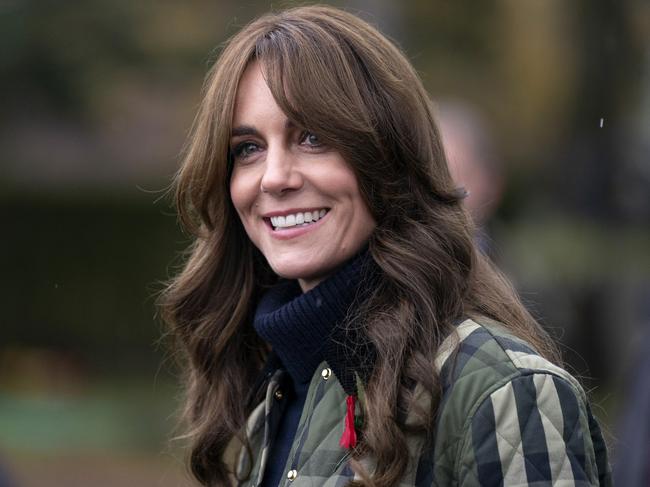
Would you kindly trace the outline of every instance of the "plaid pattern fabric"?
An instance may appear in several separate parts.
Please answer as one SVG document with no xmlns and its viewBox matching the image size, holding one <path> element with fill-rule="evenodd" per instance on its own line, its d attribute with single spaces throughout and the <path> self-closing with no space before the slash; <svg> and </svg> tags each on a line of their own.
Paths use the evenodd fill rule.
<svg viewBox="0 0 650 487">
<path fill-rule="evenodd" d="M 610 486 L 611 478 L 606 449 L 601 432 L 591 412 L 583 389 L 571 375 L 537 355 L 525 342 L 511 336 L 497 323 L 465 320 L 441 347 L 437 362 L 443 383 L 443 394 L 433 441 L 414 435 L 408 437 L 409 467 L 399 485 L 423 487 L 436 486 Z M 321 369 L 329 366 L 324 362 L 314 374 L 300 421 L 285 469 L 295 479 L 283 478 L 281 486 L 342 486 L 356 477 L 349 464 L 349 452 L 339 446 L 346 411 L 345 392 L 333 374 L 326 380 L 321 375 Z M 265 401 L 252 412 L 247 425 L 247 433 L 251 443 L 251 454 L 242 449 L 237 472 L 240 486 L 257 486 L 261 482 L 278 415 L 273 397 L 278 385 L 279 370 L 269 381 Z M 372 457 L 362 460 L 369 472 L 374 470 Z M 415 394 L 426 407 L 426 394 Z"/>
</svg>

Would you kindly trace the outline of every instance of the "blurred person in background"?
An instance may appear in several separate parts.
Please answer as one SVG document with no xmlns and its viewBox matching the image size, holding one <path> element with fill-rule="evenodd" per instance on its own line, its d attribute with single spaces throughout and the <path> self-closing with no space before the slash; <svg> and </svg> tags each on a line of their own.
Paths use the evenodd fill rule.
<svg viewBox="0 0 650 487">
<path fill-rule="evenodd" d="M 488 225 L 490 219 L 498 207 L 504 191 L 504 177 L 500 163 L 496 156 L 486 125 L 475 108 L 468 103 L 455 100 L 443 100 L 437 104 L 437 122 L 440 130 L 445 152 L 452 177 L 457 184 L 465 188 L 468 194 L 464 202 L 477 227 L 477 243 L 480 249 L 489 254 L 490 249 Z"/>
<path fill-rule="evenodd" d="M 203 99 L 176 184 L 178 210 L 185 226 L 195 237 L 185 267 L 164 293 L 160 303 L 185 358 L 187 434 L 192 472 L 203 485 L 280 485 L 288 480 L 299 485 L 492 485 L 611 484 L 605 444 L 581 385 L 560 367 L 555 346 L 522 305 L 506 279 L 475 246 L 473 225 L 462 203 L 463 194 L 450 175 L 429 99 L 414 69 L 398 49 L 370 25 L 348 13 L 330 7 L 302 7 L 260 17 L 231 38 L 208 76 Z"/>
</svg>

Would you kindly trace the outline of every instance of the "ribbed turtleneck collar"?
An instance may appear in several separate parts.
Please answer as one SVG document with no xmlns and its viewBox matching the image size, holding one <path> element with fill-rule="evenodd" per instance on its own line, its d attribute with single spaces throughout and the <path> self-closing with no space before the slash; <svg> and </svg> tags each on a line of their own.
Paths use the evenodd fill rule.
<svg viewBox="0 0 650 487">
<path fill-rule="evenodd" d="M 349 311 L 362 294 L 363 289 L 367 289 L 373 267 L 371 258 L 367 252 L 363 252 L 346 263 L 334 274 L 309 291 L 303 294 L 296 280 L 282 280 L 263 296 L 256 311 L 254 326 L 259 336 L 269 343 L 296 384 L 304 384 L 310 380 L 317 366 L 324 360 L 328 362 L 341 382 L 353 389 L 354 385 L 355 360 L 345 360 L 350 351 L 345 339 L 349 338 L 349 331 L 343 330 L 342 326 Z M 364 361 L 368 356 L 364 348 Z"/>
</svg>

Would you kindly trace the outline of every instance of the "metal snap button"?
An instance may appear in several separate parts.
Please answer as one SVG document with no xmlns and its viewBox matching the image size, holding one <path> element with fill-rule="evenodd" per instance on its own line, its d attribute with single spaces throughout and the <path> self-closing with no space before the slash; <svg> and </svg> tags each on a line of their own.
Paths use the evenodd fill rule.
<svg viewBox="0 0 650 487">
<path fill-rule="evenodd" d="M 278 389 L 274 392 L 274 396 L 276 400 L 282 400 L 283 398 L 283 394 L 281 390 L 279 389 Z"/>
<path fill-rule="evenodd" d="M 332 373 L 331 369 L 329 368 L 324 368 L 321 373 L 321 375 L 324 380 L 328 380 L 331 377 Z"/>
<path fill-rule="evenodd" d="M 297 471 L 293 469 L 287 473 L 287 479 L 292 482 L 296 479 L 297 475 Z"/>
</svg>

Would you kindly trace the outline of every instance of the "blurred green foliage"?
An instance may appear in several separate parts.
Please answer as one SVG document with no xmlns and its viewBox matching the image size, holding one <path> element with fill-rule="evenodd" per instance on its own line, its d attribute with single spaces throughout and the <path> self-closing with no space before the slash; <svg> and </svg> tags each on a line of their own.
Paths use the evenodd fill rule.
<svg viewBox="0 0 650 487">
<path fill-rule="evenodd" d="M 108 452 L 116 450 L 126 453 L 145 451 L 156 453 L 167 449 L 166 445 L 175 427 L 175 419 L 168 409 L 176 391 L 164 382 L 148 385 L 123 379 L 105 382 L 84 390 L 83 394 L 68 397 L 0 395 L 0 428 L 3 432 L 3 444 L 17 450 L 62 454 L 68 452 L 83 451 Z"/>
</svg>

